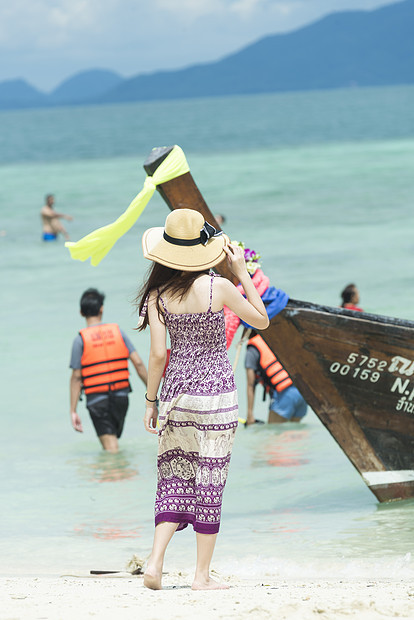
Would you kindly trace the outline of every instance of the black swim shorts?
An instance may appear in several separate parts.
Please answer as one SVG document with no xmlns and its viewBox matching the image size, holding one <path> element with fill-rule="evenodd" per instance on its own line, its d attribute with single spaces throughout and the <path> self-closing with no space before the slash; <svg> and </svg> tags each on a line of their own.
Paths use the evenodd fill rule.
<svg viewBox="0 0 414 620">
<path fill-rule="evenodd" d="M 114 435 L 120 438 L 123 430 L 124 422 L 129 403 L 128 396 L 118 396 L 108 393 L 105 397 L 94 404 L 88 405 L 88 410 L 97 434 L 99 436 L 107 434 Z"/>
</svg>

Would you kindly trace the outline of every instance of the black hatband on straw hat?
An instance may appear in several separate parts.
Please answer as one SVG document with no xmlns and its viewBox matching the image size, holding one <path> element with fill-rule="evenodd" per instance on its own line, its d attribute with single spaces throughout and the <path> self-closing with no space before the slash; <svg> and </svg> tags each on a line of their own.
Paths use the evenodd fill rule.
<svg viewBox="0 0 414 620">
<path fill-rule="evenodd" d="M 213 237 L 217 237 L 223 234 L 222 231 L 218 231 L 211 225 L 207 222 L 205 222 L 200 232 L 200 237 L 192 239 L 183 239 L 172 237 L 165 232 L 165 229 L 163 233 L 163 238 L 168 242 L 174 245 L 185 246 L 194 246 L 199 244 L 206 245 L 209 239 Z"/>
</svg>

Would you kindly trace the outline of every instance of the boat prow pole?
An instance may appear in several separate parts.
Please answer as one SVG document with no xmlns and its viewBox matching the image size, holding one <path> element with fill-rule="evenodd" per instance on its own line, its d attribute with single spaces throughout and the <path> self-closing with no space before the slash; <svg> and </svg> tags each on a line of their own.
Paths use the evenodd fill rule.
<svg viewBox="0 0 414 620">
<path fill-rule="evenodd" d="M 157 190 L 171 210 L 183 208 L 192 209 L 201 213 L 206 221 L 216 228 L 216 230 L 222 230 L 220 227 L 198 188 L 190 172 L 184 174 L 157 186 Z M 155 147 L 144 162 L 144 169 L 149 176 L 152 176 L 174 147 Z M 234 282 L 234 277 L 225 260 L 216 267 L 217 272 Z"/>
</svg>

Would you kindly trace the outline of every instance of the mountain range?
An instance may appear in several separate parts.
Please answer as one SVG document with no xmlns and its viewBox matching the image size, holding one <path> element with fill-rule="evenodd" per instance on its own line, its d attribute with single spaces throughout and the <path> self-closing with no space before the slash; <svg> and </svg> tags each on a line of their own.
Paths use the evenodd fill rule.
<svg viewBox="0 0 414 620">
<path fill-rule="evenodd" d="M 183 69 L 142 74 L 126 79 L 112 71 L 99 69 L 82 72 L 64 81 L 50 94 L 42 93 L 23 80 L 11 80 L 0 83 L 0 108 L 41 107 L 45 106 L 116 103 L 149 100 L 187 98 L 337 88 L 360 86 L 376 86 L 414 83 L 414 0 L 407 0 L 370 11 L 349 11 L 333 13 L 311 24 L 292 32 L 267 36 L 237 52 L 215 62 L 191 66 Z"/>
</svg>

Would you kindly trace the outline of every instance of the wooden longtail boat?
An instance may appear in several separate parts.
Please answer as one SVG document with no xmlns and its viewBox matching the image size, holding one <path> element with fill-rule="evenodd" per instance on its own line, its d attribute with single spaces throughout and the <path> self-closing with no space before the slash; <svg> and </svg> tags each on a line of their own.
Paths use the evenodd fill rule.
<svg viewBox="0 0 414 620">
<path fill-rule="evenodd" d="M 414 497 L 414 322 L 337 308 L 327 307 L 291 299 L 285 309 L 271 320 L 270 326 L 260 334 L 281 360 L 301 393 L 361 475 L 368 486 L 380 502 Z M 157 187 L 170 209 L 191 208 L 201 212 L 207 221 L 219 228 L 189 172 Z M 162 147 L 153 150 L 143 166 L 151 176 L 173 147 Z M 218 272 L 232 280 L 232 275 L 225 262 L 216 267 Z"/>
</svg>

